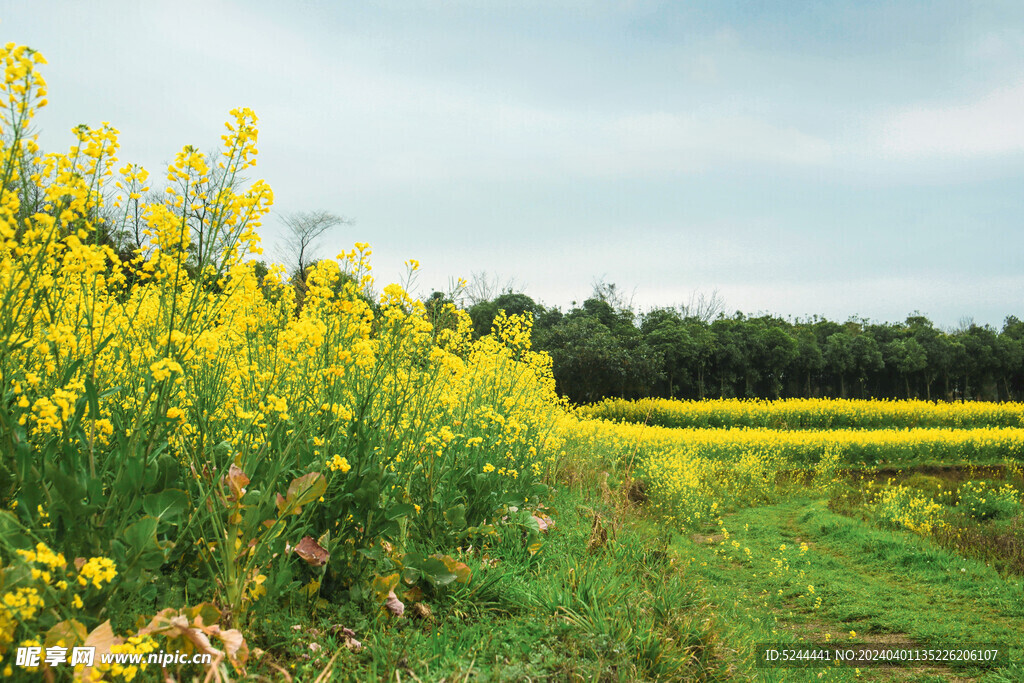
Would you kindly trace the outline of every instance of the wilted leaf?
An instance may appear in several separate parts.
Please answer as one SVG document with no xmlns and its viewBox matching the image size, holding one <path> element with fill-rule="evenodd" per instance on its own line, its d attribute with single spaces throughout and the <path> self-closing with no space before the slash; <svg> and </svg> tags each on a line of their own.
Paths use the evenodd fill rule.
<svg viewBox="0 0 1024 683">
<path fill-rule="evenodd" d="M 400 618 L 403 614 L 405 609 L 404 603 L 400 601 L 394 591 L 390 591 L 387 599 L 384 604 L 386 609 L 393 615 Z"/>
<path fill-rule="evenodd" d="M 84 643 L 85 647 L 93 647 L 97 648 L 97 654 L 104 654 L 109 652 L 111 647 L 115 642 L 116 638 L 114 634 L 109 619 L 98 626 L 86 636 Z"/>
<path fill-rule="evenodd" d="M 279 515 L 285 514 L 286 510 L 288 506 L 288 502 L 285 497 L 278 493 L 276 495 L 276 505 Z M 290 514 L 298 514 L 299 511 L 292 510 Z"/>
<path fill-rule="evenodd" d="M 204 602 L 191 607 L 187 607 L 182 611 L 191 621 L 209 624 L 215 624 L 219 622 L 222 616 L 222 612 L 213 604 L 209 602 Z"/>
<path fill-rule="evenodd" d="M 115 637 L 109 619 L 98 626 L 86 636 L 83 643 L 83 647 L 90 647 L 95 648 L 94 653 L 94 663 L 99 663 L 102 656 L 108 654 L 112 646 L 121 642 L 121 639 Z M 87 681 L 92 680 L 92 667 L 87 667 L 80 673 L 80 680 Z"/>
<path fill-rule="evenodd" d="M 412 605 L 412 614 L 416 617 L 428 621 L 432 619 L 432 610 L 428 605 L 418 602 L 417 602 Z"/>
<path fill-rule="evenodd" d="M 191 644 L 201 653 L 211 654 L 215 664 L 226 656 L 237 672 L 242 672 L 249 655 L 248 647 L 240 631 L 236 629 L 222 630 L 218 624 L 207 625 L 203 617 L 220 618 L 220 612 L 212 605 L 204 603 L 193 608 L 180 612 L 172 608 L 165 609 L 157 613 L 146 627 L 139 630 L 138 635 L 162 635 L 171 640 L 181 638 Z M 224 646 L 224 651 L 213 646 L 209 638 L 211 636 L 218 638 Z"/>
<path fill-rule="evenodd" d="M 216 634 L 223 643 L 229 659 L 236 668 L 240 668 L 240 665 L 244 665 L 248 658 L 249 650 L 242 633 L 236 629 L 230 629 L 222 632 L 218 627 Z"/>
<path fill-rule="evenodd" d="M 399 575 L 397 572 L 392 574 L 384 576 L 378 576 L 374 578 L 371 588 L 377 599 L 383 601 L 390 594 L 394 594 L 394 589 L 398 586 L 399 580 Z"/>
<path fill-rule="evenodd" d="M 87 636 L 87 631 L 85 626 L 76 620 L 71 619 L 60 622 L 47 631 L 45 637 L 44 646 L 48 647 L 56 645 L 59 641 L 63 640 L 65 645 L 69 647 L 73 647 L 84 642 Z"/>
<path fill-rule="evenodd" d="M 309 564 L 316 567 L 324 566 L 330 558 L 329 552 L 321 546 L 316 540 L 309 536 L 304 536 L 295 547 L 294 550 L 297 555 Z"/>
<path fill-rule="evenodd" d="M 554 520 L 547 516 L 542 514 L 532 514 L 532 519 L 536 522 L 538 529 L 541 533 L 547 532 L 550 528 L 554 526 Z"/>
<path fill-rule="evenodd" d="M 448 556 L 444 556 L 439 558 L 445 565 L 449 572 L 455 576 L 455 581 L 461 583 L 468 583 L 472 574 L 472 570 L 464 563 Z"/>
<path fill-rule="evenodd" d="M 236 464 L 232 463 L 227 474 L 223 478 L 224 483 L 229 487 L 234 501 L 239 501 L 245 492 L 245 487 L 250 483 L 250 479 Z"/>
<path fill-rule="evenodd" d="M 182 638 L 191 643 L 201 652 L 210 654 L 216 658 L 223 657 L 223 652 L 213 647 L 206 635 L 191 625 L 187 616 L 179 613 L 172 608 L 168 608 L 158 613 L 147 626 L 139 631 L 139 635 L 159 634 L 171 639 Z"/>
<path fill-rule="evenodd" d="M 432 584 L 436 586 L 445 586 L 456 580 L 457 575 L 449 570 L 445 561 L 437 556 L 431 556 L 422 563 L 421 568 L 424 577 Z"/>
<path fill-rule="evenodd" d="M 330 632 L 340 640 L 344 646 L 353 651 L 359 651 L 362 647 L 361 641 L 357 640 L 355 632 L 351 629 L 343 626 L 339 624 L 335 624 L 330 628 Z"/>
<path fill-rule="evenodd" d="M 319 499 L 326 492 L 327 486 L 326 480 L 319 472 L 311 472 L 293 480 L 289 486 L 286 496 L 282 498 L 278 494 L 277 503 L 278 511 L 282 514 L 288 513 L 293 514 L 298 514 L 303 506 Z"/>
</svg>

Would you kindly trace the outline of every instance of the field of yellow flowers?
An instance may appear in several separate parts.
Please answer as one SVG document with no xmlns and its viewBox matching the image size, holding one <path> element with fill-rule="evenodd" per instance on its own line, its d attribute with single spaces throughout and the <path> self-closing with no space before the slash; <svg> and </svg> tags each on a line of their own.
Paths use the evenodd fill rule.
<svg viewBox="0 0 1024 683">
<path fill-rule="evenodd" d="M 1021 460 L 1024 432 L 1019 425 L 1020 404 L 934 404 L 919 402 L 806 400 L 762 401 L 674 401 L 647 399 L 635 401 L 611 400 L 577 410 L 585 419 L 565 419 L 570 449 L 610 450 L 626 470 L 631 498 L 643 501 L 680 536 L 669 544 L 711 602 L 736 680 L 947 680 L 960 676 L 975 680 L 1022 680 L 1024 661 L 1008 653 L 1020 651 L 1024 612 L 1020 597 L 1024 564 Z M 1004 658 L 987 669 L 927 665 L 881 671 L 844 666 L 769 669 L 755 655 L 768 642 L 787 647 L 880 647 L 897 642 L 916 647 L 997 642 Z"/>
<path fill-rule="evenodd" d="M 750 506 L 774 500 L 789 483 L 800 489 L 805 481 L 814 477 L 820 484 L 852 470 L 1018 463 L 1024 456 L 1024 427 L 1020 427 L 1021 404 L 936 404 L 917 401 L 873 401 L 793 399 L 772 402 L 737 400 L 675 401 L 646 399 L 634 401 L 611 400 L 578 409 L 583 420 L 566 419 L 564 431 L 592 450 L 600 444 L 612 447 L 647 484 L 655 506 L 688 526 L 713 517 L 726 507 Z"/>
<path fill-rule="evenodd" d="M 206 649 L 240 673 L 249 653 L 242 635 L 257 602 L 345 596 L 386 604 L 394 611 L 425 588 L 469 579 L 466 565 L 436 550 L 488 537 L 499 523 L 536 536 L 548 487 L 541 482 L 561 443 L 552 430 L 559 405 L 547 357 L 529 351 L 529 321 L 499 317 L 493 334 L 474 341 L 467 314 L 450 308 L 445 319 L 429 321 L 423 305 L 394 284 L 374 298 L 367 244 L 316 265 L 299 302 L 279 270 L 259 280 L 250 258 L 260 252 L 257 231 L 274 198 L 264 181 L 246 182 L 257 158 L 256 116 L 248 109 L 233 110 L 215 158 L 186 146 L 159 179 L 133 164 L 117 165 L 118 136 L 112 125 L 75 127 L 69 151 L 43 154 L 32 131 L 32 119 L 47 97 L 40 53 L 10 43 L 0 51 L 4 66 L 0 147 L 0 553 L 0 669 L 11 675 L 14 646 L 94 643 L 123 650 Z M 113 236 L 142 225 L 142 243 L 128 258 L 115 250 Z M 161 202 L 143 199 L 157 185 L 165 191 Z M 151 606 L 148 612 L 114 608 L 126 604 Z M 198 220 L 206 246 L 194 243 Z"/>
<path fill-rule="evenodd" d="M 944 428 L 964 429 L 986 427 L 1024 427 L 1024 404 L 1012 402 L 995 403 L 974 401 L 958 403 L 941 403 L 919 400 L 877 400 L 794 398 L 771 401 L 758 399 L 711 399 L 695 401 L 646 398 L 637 400 L 609 399 L 582 409 L 585 415 L 614 421 L 635 422 L 667 427 L 714 428 L 744 427 L 792 430 Z"/>
<path fill-rule="evenodd" d="M 399 617 L 426 597 L 453 587 L 479 597 L 491 583 L 474 583 L 474 572 L 495 566 L 486 549 L 502 542 L 525 568 L 535 569 L 551 519 L 554 488 L 574 470 L 605 475 L 605 490 L 631 481 L 629 495 L 674 528 L 689 529 L 720 520 L 725 511 L 773 503 L 791 487 L 824 486 L 851 468 L 937 462 L 1005 463 L 1024 454 L 1024 427 L 1019 404 L 942 406 L 918 402 L 610 402 L 574 410 L 557 396 L 549 357 L 530 349 L 530 318 L 499 315 L 491 334 L 476 338 L 468 314 L 449 306 L 438 315 L 394 283 L 375 293 L 368 244 L 317 263 L 299 290 L 279 268 L 260 278 L 252 258 L 260 253 L 258 231 L 274 200 L 265 182 L 247 180 L 257 159 L 257 118 L 248 108 L 232 111 L 216 156 L 186 146 L 158 179 L 136 165 L 117 163 L 118 131 L 110 125 L 76 127 L 67 153 L 43 153 L 32 128 L 33 115 L 47 103 L 40 53 L 10 43 L 0 50 L 5 69 L 0 107 L 0 672 L 30 680 L 55 673 L 46 662 L 15 666 L 16 649 L 94 647 L 101 653 L 198 652 L 212 655 L 211 678 L 244 675 L 251 663 L 249 635 L 283 609 L 313 614 L 327 604 L 369 605 L 375 619 Z M 658 653 L 671 642 L 683 663 L 711 658 L 699 625 L 682 638 L 679 614 L 660 604 L 650 630 L 670 634 L 648 641 L 631 632 L 646 671 L 674 671 Z M 556 560 L 552 570 L 566 570 L 564 587 L 526 601 L 560 619 L 579 588 L 580 574 Z M 894 488 L 871 504 L 915 531 L 903 509 L 929 516 L 932 509 Z M 74 670 L 81 680 L 131 680 L 144 672 L 140 667 L 97 663 Z M 588 554 L 608 547 L 598 512 L 579 522 L 593 532 L 580 543 Z M 648 597 L 653 574 L 616 578 Z M 988 504 L 987 490 L 965 487 L 959 496 Z M 664 562 L 666 553 L 634 548 L 644 562 Z M 131 232 L 139 241 L 127 254 L 118 236 Z M 599 618 L 572 622 L 586 633 Z"/>
</svg>

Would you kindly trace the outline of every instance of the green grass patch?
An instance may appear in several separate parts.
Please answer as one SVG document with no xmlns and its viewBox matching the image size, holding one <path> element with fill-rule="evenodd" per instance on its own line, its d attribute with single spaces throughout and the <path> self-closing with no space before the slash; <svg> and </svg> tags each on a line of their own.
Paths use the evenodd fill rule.
<svg viewBox="0 0 1024 683">
<path fill-rule="evenodd" d="M 312 618 L 300 608 L 268 615 L 255 625 L 251 643 L 264 651 L 257 668 L 269 676 L 281 675 L 281 669 L 298 680 L 312 680 L 328 669 L 329 680 L 389 680 L 556 681 L 569 680 L 650 681 L 720 679 L 729 677 L 716 644 L 717 638 L 706 602 L 670 547 L 662 529 L 636 515 L 618 516 L 610 505 L 563 491 L 556 497 L 557 521 L 540 551 L 532 555 L 518 536 L 507 535 L 483 555 L 476 553 L 461 556 L 474 573 L 470 582 L 423 598 L 430 615 L 418 617 L 410 604 L 401 618 L 365 610 L 354 604 L 332 604 Z M 339 627 L 350 628 L 363 647 L 357 651 L 347 648 Z"/>
<path fill-rule="evenodd" d="M 723 529 L 711 529 L 680 544 L 679 550 L 690 554 L 691 566 L 713 596 L 720 623 L 732 620 L 733 628 L 722 636 L 729 642 L 737 672 L 764 680 L 797 680 L 818 672 L 755 669 L 753 648 L 756 642 L 911 642 L 923 645 L 998 643 L 1015 647 L 1012 663 L 1001 671 L 957 670 L 956 675 L 980 676 L 985 680 L 1018 680 L 1024 675 L 1018 650 L 1024 643 L 1024 606 L 1020 577 L 1005 577 L 983 562 L 963 557 L 911 532 L 877 529 L 865 522 L 828 511 L 823 500 L 802 500 L 743 511 L 726 517 Z M 863 675 L 900 680 L 938 676 L 945 681 L 954 671 L 923 668 L 861 671 Z M 829 677 L 856 678 L 856 673 L 848 668 L 828 669 Z"/>
</svg>

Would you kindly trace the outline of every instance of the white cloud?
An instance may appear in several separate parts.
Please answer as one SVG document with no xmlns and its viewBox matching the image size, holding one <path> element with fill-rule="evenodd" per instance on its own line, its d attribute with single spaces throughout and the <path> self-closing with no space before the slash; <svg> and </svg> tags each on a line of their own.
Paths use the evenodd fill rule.
<svg viewBox="0 0 1024 683">
<path fill-rule="evenodd" d="M 885 151 L 896 156 L 960 156 L 964 157 L 989 156 L 1024 152 L 1024 126 L 1020 125 L 1024 117 L 1024 81 L 997 89 L 973 101 L 932 107 L 922 106 L 907 107 L 892 114 L 881 125 L 881 142 Z"/>
</svg>

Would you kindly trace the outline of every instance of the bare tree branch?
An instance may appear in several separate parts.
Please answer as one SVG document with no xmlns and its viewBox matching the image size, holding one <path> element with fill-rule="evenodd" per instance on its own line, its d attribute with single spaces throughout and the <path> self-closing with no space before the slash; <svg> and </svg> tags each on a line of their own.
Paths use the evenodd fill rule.
<svg viewBox="0 0 1024 683">
<path fill-rule="evenodd" d="M 719 291 L 715 289 L 708 293 L 697 290 L 691 293 L 688 303 L 678 305 L 678 311 L 685 318 L 696 318 L 706 323 L 711 321 L 724 311 L 725 302 Z"/>
<path fill-rule="evenodd" d="M 514 278 L 509 278 L 502 286 L 500 278 L 497 274 L 489 275 L 486 271 L 472 272 L 469 282 L 462 293 L 469 307 L 483 302 L 490 301 L 503 293 L 512 293 L 518 288 Z"/>
<path fill-rule="evenodd" d="M 340 225 L 352 225 L 354 221 L 323 210 L 301 211 L 288 214 L 281 218 L 287 230 L 283 248 L 286 253 L 287 264 L 300 284 L 305 282 L 308 268 L 316 261 L 320 238 L 329 230 Z"/>
</svg>

